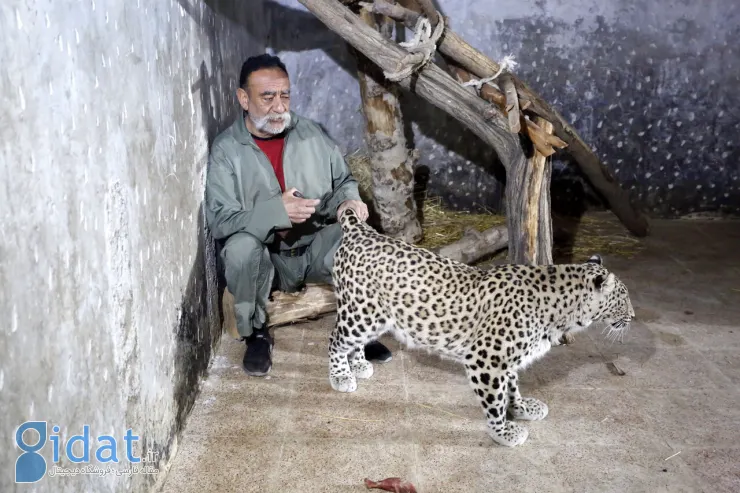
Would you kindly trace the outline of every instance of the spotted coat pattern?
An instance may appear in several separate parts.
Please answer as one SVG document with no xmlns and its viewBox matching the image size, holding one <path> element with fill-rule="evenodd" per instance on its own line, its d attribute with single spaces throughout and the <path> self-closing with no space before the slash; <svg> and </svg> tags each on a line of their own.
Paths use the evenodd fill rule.
<svg viewBox="0 0 740 493">
<path fill-rule="evenodd" d="M 340 219 L 343 231 L 342 242 L 335 255 L 333 277 L 337 301 L 337 321 L 329 342 L 330 369 L 329 374 L 332 389 L 342 392 L 355 392 L 358 379 L 371 378 L 374 366 L 364 358 L 363 346 L 388 331 L 409 348 L 417 347 L 461 363 L 485 413 L 489 434 L 495 442 L 508 446 L 517 446 L 527 439 L 528 429 L 507 419 L 540 420 L 548 414 L 548 405 L 534 398 L 522 397 L 519 392 L 518 373 L 543 356 L 563 339 L 599 320 L 607 323 L 611 334 L 624 335 L 634 315 L 627 288 L 616 276 L 603 267 L 600 256 L 595 256 L 582 264 L 535 266 L 503 265 L 484 270 L 445 258 L 397 239 L 380 234 L 357 218 L 349 209 Z"/>
</svg>

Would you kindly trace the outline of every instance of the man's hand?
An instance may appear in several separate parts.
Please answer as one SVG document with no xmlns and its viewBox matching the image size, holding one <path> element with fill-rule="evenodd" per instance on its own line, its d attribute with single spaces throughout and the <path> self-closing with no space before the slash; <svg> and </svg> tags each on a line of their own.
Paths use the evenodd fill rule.
<svg viewBox="0 0 740 493">
<path fill-rule="evenodd" d="M 284 203 L 286 211 L 291 222 L 297 224 L 305 222 L 315 211 L 315 207 L 320 203 L 320 199 L 310 199 L 300 198 L 296 188 L 291 188 L 282 194 L 283 203 Z"/>
<path fill-rule="evenodd" d="M 363 202 L 359 200 L 346 200 L 339 205 L 337 212 L 337 218 L 341 218 L 342 213 L 348 208 L 352 208 L 358 215 L 360 220 L 364 221 L 368 218 L 369 214 L 367 205 Z"/>
</svg>

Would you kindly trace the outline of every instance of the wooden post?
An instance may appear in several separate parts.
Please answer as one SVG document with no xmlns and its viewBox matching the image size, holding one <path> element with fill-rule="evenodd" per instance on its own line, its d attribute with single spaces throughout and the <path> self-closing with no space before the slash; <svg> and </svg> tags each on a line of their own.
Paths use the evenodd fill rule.
<svg viewBox="0 0 740 493">
<path fill-rule="evenodd" d="M 396 86 L 385 79 L 381 71 L 364 54 L 350 47 L 357 60 L 359 84 L 366 127 L 365 137 L 370 157 L 374 208 L 378 215 L 383 233 L 414 243 L 422 238 L 422 230 L 418 218 L 416 202 L 414 196 L 414 182 L 415 154 L 408 149 L 404 131 L 403 119 Z M 373 14 L 362 7 L 359 17 L 369 26 L 382 32 L 387 31 L 385 36 L 389 38 L 393 28 L 394 21 L 384 17 L 382 28 L 377 24 Z"/>
<path fill-rule="evenodd" d="M 516 251 L 510 251 L 509 258 L 512 263 L 531 264 L 531 265 L 552 263 L 552 230 L 550 221 L 551 216 L 549 204 L 549 174 L 546 168 L 546 157 L 535 148 L 533 156 L 525 166 L 512 168 L 507 174 L 506 186 L 507 208 L 506 216 L 510 231 L 516 230 L 520 231 L 522 248 Z M 544 197 L 542 189 L 546 189 Z"/>
<path fill-rule="evenodd" d="M 547 162 L 547 157 L 541 153 L 535 148 L 532 158 L 530 159 L 531 177 L 529 185 L 529 196 L 530 204 L 528 208 L 527 229 L 533 231 L 529 236 L 528 246 L 530 250 L 527 256 L 536 260 L 536 264 L 552 264 L 552 229 L 550 199 L 550 189 L 551 167 Z M 553 130 L 553 125 L 539 116 L 536 123 L 549 135 Z"/>
</svg>

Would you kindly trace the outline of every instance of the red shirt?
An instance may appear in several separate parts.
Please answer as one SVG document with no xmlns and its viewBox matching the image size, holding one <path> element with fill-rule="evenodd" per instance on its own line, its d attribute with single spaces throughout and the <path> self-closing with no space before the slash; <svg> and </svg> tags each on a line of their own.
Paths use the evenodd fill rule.
<svg viewBox="0 0 740 493">
<path fill-rule="evenodd" d="M 253 138 L 258 147 L 265 153 L 271 163 L 278 181 L 283 192 L 285 191 L 284 175 L 283 168 L 282 157 L 284 146 L 284 135 L 282 135 L 270 138 L 260 138 L 253 135 Z"/>
</svg>

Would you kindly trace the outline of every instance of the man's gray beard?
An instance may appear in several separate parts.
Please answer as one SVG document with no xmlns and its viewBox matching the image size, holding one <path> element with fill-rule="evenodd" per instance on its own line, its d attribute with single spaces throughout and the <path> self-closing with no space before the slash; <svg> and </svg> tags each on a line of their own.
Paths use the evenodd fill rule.
<svg viewBox="0 0 740 493">
<path fill-rule="evenodd" d="M 271 114 L 266 115 L 260 118 L 255 118 L 248 114 L 248 116 L 255 126 L 259 131 L 273 135 L 277 135 L 284 131 L 286 127 L 290 124 L 291 118 L 290 113 L 286 111 L 286 112 L 279 115 Z M 275 118 L 276 116 L 281 120 L 277 124 L 276 128 L 276 124 L 270 121 L 271 118 Z"/>
</svg>

